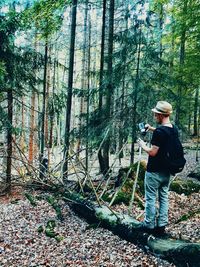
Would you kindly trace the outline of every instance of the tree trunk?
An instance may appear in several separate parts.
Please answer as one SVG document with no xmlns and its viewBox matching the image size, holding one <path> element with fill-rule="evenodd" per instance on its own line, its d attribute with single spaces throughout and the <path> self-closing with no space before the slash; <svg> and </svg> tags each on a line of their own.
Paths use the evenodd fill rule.
<svg viewBox="0 0 200 267">
<path fill-rule="evenodd" d="M 133 164 L 134 162 L 134 145 L 136 137 L 136 125 L 137 113 L 136 115 L 137 109 L 138 94 L 139 78 L 140 63 L 141 45 L 141 38 L 142 34 L 141 30 L 141 26 L 139 26 L 139 42 L 137 46 L 137 61 L 136 72 L 136 76 L 134 86 L 135 89 L 133 93 L 133 106 L 132 123 L 132 133 L 131 137 L 132 137 L 131 149 L 131 153 L 130 164 Z"/>
<path fill-rule="evenodd" d="M 81 84 L 81 90 L 83 90 L 83 93 L 86 89 L 86 54 L 87 36 L 87 29 L 88 11 L 88 0 L 86 0 L 85 5 L 84 24 L 84 35 L 83 48 L 82 65 Z M 80 102 L 80 108 L 79 127 L 79 136 L 77 142 L 77 146 L 76 150 L 77 154 L 76 154 L 78 159 L 79 157 L 79 155 L 81 143 L 81 128 L 83 124 L 83 121 L 82 114 L 85 113 L 84 107 L 85 105 L 85 95 L 84 93 L 81 97 Z"/>
<path fill-rule="evenodd" d="M 122 90 L 120 102 L 120 116 L 119 127 L 118 131 L 119 137 L 118 151 L 120 151 L 119 156 L 119 161 L 121 165 L 121 158 L 123 158 L 124 154 L 122 149 L 123 147 L 124 141 L 126 141 L 126 138 L 124 134 L 124 116 L 125 98 L 124 94 L 125 95 L 126 82 L 127 72 L 126 74 L 127 68 L 126 69 L 127 62 L 127 50 L 126 48 L 122 56 L 122 59 L 121 59 L 124 65 L 123 69 L 122 84 Z M 125 32 L 127 38 L 128 28 L 128 16 L 126 16 L 125 19 Z M 129 12 L 129 7 L 127 2 L 126 4 L 126 9 L 127 15 Z"/>
<path fill-rule="evenodd" d="M 31 105 L 30 122 L 30 126 L 29 141 L 28 156 L 28 160 L 29 164 L 32 164 L 35 150 L 34 152 L 34 147 L 35 139 L 34 141 L 35 129 L 35 114 L 36 98 L 36 94 L 33 88 L 32 87 L 31 98 Z M 36 53 L 38 49 L 37 35 L 37 31 L 35 34 L 34 46 Z M 36 69 L 35 71 L 35 77 L 37 74 Z"/>
<path fill-rule="evenodd" d="M 194 128 L 193 135 L 196 136 L 197 136 L 198 130 L 198 115 L 199 99 L 199 88 L 196 88 L 195 96 L 194 111 Z"/>
<path fill-rule="evenodd" d="M 56 60 L 54 60 L 54 64 L 53 77 L 53 84 L 52 99 L 52 114 L 50 116 L 50 125 L 49 140 L 49 148 L 51 149 L 53 145 L 53 130 L 55 115 L 54 99 L 55 90 L 56 82 L 56 66 L 57 68 Z"/>
<path fill-rule="evenodd" d="M 30 126 L 29 143 L 29 151 L 28 149 L 29 153 L 28 158 L 29 164 L 32 164 L 33 162 L 34 140 L 35 124 L 35 109 L 34 111 L 35 107 L 35 94 L 34 90 L 32 90 L 31 101 L 31 107 L 30 122 Z"/>
<path fill-rule="evenodd" d="M 24 138 L 25 140 L 24 133 L 25 118 L 23 117 L 25 117 L 24 110 L 24 97 L 22 97 L 22 103 L 21 110 L 22 114 L 20 115 L 22 115 L 21 119 L 22 119 L 21 125 L 22 131 L 21 130 L 20 144 L 20 148 L 22 152 L 24 152 L 25 146 L 25 142 Z"/>
<path fill-rule="evenodd" d="M 7 94 L 8 104 L 8 118 L 9 124 L 7 130 L 7 158 L 6 175 L 6 191 L 9 193 L 11 189 L 11 177 L 12 159 L 12 132 L 13 114 L 13 96 L 12 89 L 9 89 Z"/>
<path fill-rule="evenodd" d="M 159 64 L 161 68 L 162 64 L 162 60 L 163 48 L 162 43 L 163 27 L 163 5 L 161 2 L 159 5 L 160 8 L 159 13 L 159 32 L 160 36 L 159 45 L 160 47 L 159 48 L 160 64 Z"/>
<path fill-rule="evenodd" d="M 45 146 L 48 147 L 49 145 L 49 136 L 48 132 L 49 134 L 48 115 L 48 110 L 47 108 L 49 104 L 49 95 L 50 87 L 50 83 L 51 77 L 50 79 L 51 73 L 50 75 L 51 70 L 50 61 L 49 63 L 47 58 L 47 70 L 46 87 L 46 98 L 45 102 L 46 100 L 45 116 L 45 127 L 44 131 L 45 141 Z M 47 55 L 51 55 L 51 50 L 50 45 L 48 46 Z"/>
<path fill-rule="evenodd" d="M 101 124 L 102 118 L 102 110 L 103 94 L 102 90 L 103 90 L 102 86 L 103 82 L 104 62 L 104 57 L 105 39 L 105 35 L 106 9 L 106 0 L 103 0 L 103 7 L 102 24 L 101 42 L 101 48 L 100 65 L 100 69 L 99 86 L 99 114 L 98 114 L 100 122 Z M 106 167 L 103 160 L 102 152 L 103 152 L 101 148 L 98 152 L 98 157 L 100 168 L 101 173 L 104 173 L 104 169 L 106 169 Z"/>
<path fill-rule="evenodd" d="M 87 105 L 86 120 L 86 163 L 86 170 L 88 170 L 89 156 L 89 133 L 88 129 L 89 119 L 89 114 L 90 108 L 89 110 L 90 104 L 90 72 L 91 62 L 90 58 L 91 54 L 90 48 L 91 44 L 91 21 L 90 14 L 89 12 L 88 19 L 88 62 L 87 84 L 87 97 L 86 101 Z"/>
<path fill-rule="evenodd" d="M 76 194 L 65 194 L 66 200 L 69 199 L 73 200 L 69 202 L 70 207 L 80 216 L 87 220 L 90 223 L 96 223 L 100 226 L 110 230 L 115 234 L 122 238 L 137 245 L 141 245 L 144 249 L 148 248 L 151 252 L 164 259 L 175 264 L 180 267 L 188 267 L 186 266 L 194 267 L 199 266 L 200 256 L 200 243 L 190 243 L 186 241 L 182 240 L 170 239 L 160 239 L 146 233 L 139 229 L 140 223 L 132 217 L 127 215 L 112 211 L 112 210 L 105 206 L 100 206 L 94 203 L 81 198 Z"/>
<path fill-rule="evenodd" d="M 175 122 L 177 126 L 181 126 L 180 125 L 181 109 L 183 85 L 183 71 L 185 59 L 185 51 L 186 33 L 186 24 L 184 21 L 182 28 L 181 37 L 180 50 L 179 65 L 180 81 L 179 81 L 177 97 L 176 103 L 176 107 Z M 183 11 L 186 15 L 187 13 L 187 6 L 188 0 L 184 0 L 184 4 Z"/>
<path fill-rule="evenodd" d="M 40 177 L 42 180 L 43 176 L 42 170 L 43 168 L 42 164 L 44 155 L 45 137 L 45 119 L 46 101 L 46 92 L 47 74 L 47 70 L 48 52 L 48 44 L 46 39 L 45 46 L 45 50 L 44 67 L 43 84 L 43 95 L 42 112 L 41 130 L 40 141 Z"/>
<path fill-rule="evenodd" d="M 63 176 L 65 180 L 66 180 L 68 172 L 68 159 L 69 151 L 70 131 L 70 122 L 71 116 L 72 96 L 73 76 L 74 62 L 75 38 L 76 24 L 77 4 L 77 0 L 73 0 L 72 3 L 72 11 L 71 28 L 71 32 L 70 51 L 69 67 L 68 84 L 67 103 L 66 112 L 66 116 L 65 133 L 64 152 Z"/>
<path fill-rule="evenodd" d="M 103 94 L 103 90 L 102 86 L 103 82 L 104 62 L 104 58 L 105 40 L 105 33 L 106 15 L 106 0 L 103 0 L 103 7 L 102 24 L 101 42 L 101 48 L 100 65 L 99 83 L 99 115 L 100 115 L 102 110 Z"/>
<path fill-rule="evenodd" d="M 106 90 L 106 98 L 105 117 L 109 125 L 111 122 L 112 105 L 113 85 L 113 58 L 112 60 L 113 54 L 113 42 L 114 22 L 114 8 L 115 2 L 114 0 L 110 0 L 109 13 L 109 26 L 108 47 L 108 63 L 107 67 L 108 67 L 107 71 L 107 75 L 108 83 Z M 100 161 L 101 159 L 100 168 L 103 167 L 103 169 L 101 169 L 101 172 L 106 175 L 109 169 L 109 155 L 110 143 L 111 139 L 110 136 L 110 132 L 102 145 L 102 149 L 100 149 L 99 154 L 101 153 L 102 154 L 98 156 Z"/>
</svg>

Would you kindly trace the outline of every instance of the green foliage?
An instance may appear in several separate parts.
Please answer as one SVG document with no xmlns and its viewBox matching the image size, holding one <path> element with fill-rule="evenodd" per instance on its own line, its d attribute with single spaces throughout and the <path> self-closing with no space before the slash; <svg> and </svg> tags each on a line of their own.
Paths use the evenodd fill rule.
<svg viewBox="0 0 200 267">
<path fill-rule="evenodd" d="M 14 204 L 18 204 L 21 199 L 15 198 L 17 199 L 14 199 L 9 203 Z"/>
<path fill-rule="evenodd" d="M 62 239 L 63 241 L 63 237 L 59 236 L 58 233 L 56 233 L 54 229 L 56 226 L 56 222 L 54 220 L 50 220 L 47 222 L 47 226 L 45 228 L 45 232 L 46 236 L 50 237 L 51 238 L 55 238 L 59 243 Z"/>
<path fill-rule="evenodd" d="M 59 220 L 63 220 L 63 217 L 61 209 L 59 205 L 58 204 L 57 200 L 52 196 L 49 196 L 46 198 L 48 203 L 53 207 L 56 213 L 57 217 Z"/>
<path fill-rule="evenodd" d="M 126 192 L 127 191 L 122 191 L 120 190 L 117 195 L 117 198 L 116 196 L 114 203 L 113 201 L 113 205 L 123 203 L 127 205 L 129 204 L 131 198 L 131 194 Z"/>
<path fill-rule="evenodd" d="M 63 110 L 66 105 L 66 92 L 62 91 L 60 93 L 56 93 L 54 94 L 50 97 L 49 97 L 48 101 L 48 105 L 47 110 L 48 108 L 48 113 L 50 117 L 55 115 L 55 113 L 58 117 L 62 112 Z"/>
<path fill-rule="evenodd" d="M 120 188 L 115 199 L 113 203 L 113 205 L 123 203 L 127 205 L 129 204 L 131 198 L 133 186 L 137 168 L 138 163 L 135 163 L 129 167 L 123 168 L 119 170 L 118 177 L 119 188 Z M 140 165 L 138 180 L 136 191 L 139 195 L 144 195 L 144 178 L 146 167 L 146 163 L 142 161 Z M 109 202 L 113 199 L 113 194 L 107 192 L 103 195 L 102 199 L 105 201 Z M 138 206 L 142 208 L 143 210 L 143 203 L 138 199 L 136 199 Z M 129 174 L 127 178 L 127 176 L 128 172 Z M 118 189 L 117 187 L 116 190 Z"/>
<path fill-rule="evenodd" d="M 0 81 L 2 82 L 4 78 L 4 75 L 6 75 L 5 63 L 2 61 L 0 61 Z"/>
<path fill-rule="evenodd" d="M 45 230 L 44 229 L 42 225 L 40 225 L 37 230 L 39 232 L 37 233 L 41 233 Z"/>
<path fill-rule="evenodd" d="M 200 214 L 200 209 L 195 209 L 197 210 L 190 211 L 186 214 L 182 215 L 176 222 L 176 224 L 182 222 L 182 221 L 186 221 L 192 217 L 196 215 Z"/>
<path fill-rule="evenodd" d="M 178 179 L 174 181 L 170 184 L 170 190 L 175 192 L 179 194 L 183 194 L 182 193 L 186 195 L 189 195 L 193 193 L 198 193 L 200 190 L 200 185 L 190 180 L 178 180 Z"/>
<path fill-rule="evenodd" d="M 61 0 L 37 0 L 32 7 L 28 8 L 23 12 L 22 16 L 23 26 L 28 28 L 32 26 L 33 22 L 35 24 L 36 28 L 40 30 L 41 34 L 42 37 L 46 39 L 52 34 L 58 30 L 59 30 L 62 24 L 63 16 L 64 9 L 71 3 L 71 1 Z"/>
<path fill-rule="evenodd" d="M 28 193 L 23 194 L 25 195 L 25 196 L 29 201 L 32 206 L 35 207 L 37 206 L 37 204 L 36 200 L 34 196 Z"/>
<path fill-rule="evenodd" d="M 55 232 L 56 222 L 53 220 L 49 220 L 47 223 L 46 227 L 45 227 L 42 225 L 39 226 L 37 230 L 37 232 L 41 234 L 42 233 L 44 232 L 46 236 L 51 238 L 55 238 L 57 242 L 59 242 L 63 240 L 64 238 L 64 237 L 57 235 L 59 234 Z"/>
</svg>

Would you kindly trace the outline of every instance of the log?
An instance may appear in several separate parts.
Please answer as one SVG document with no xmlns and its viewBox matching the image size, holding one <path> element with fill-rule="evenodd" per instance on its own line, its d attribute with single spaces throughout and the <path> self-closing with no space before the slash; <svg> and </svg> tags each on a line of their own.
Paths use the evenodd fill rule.
<svg viewBox="0 0 200 267">
<path fill-rule="evenodd" d="M 198 167 L 194 169 L 196 170 L 193 170 L 190 174 L 189 172 L 188 177 L 191 177 L 196 179 L 200 181 L 200 166 L 196 166 Z"/>
<path fill-rule="evenodd" d="M 158 256 L 174 264 L 179 267 L 195 267 L 200 266 L 200 243 L 191 243 L 187 241 L 168 238 L 166 239 L 157 238 L 152 235 L 148 234 L 144 232 L 139 229 L 140 222 L 136 220 L 132 217 L 128 215 L 112 211 L 109 207 L 105 206 L 100 206 L 94 202 L 85 199 L 81 196 L 77 194 L 71 193 L 66 193 L 64 198 L 66 201 L 70 199 L 71 200 L 69 204 L 73 211 L 90 223 L 97 223 L 104 228 L 108 229 L 121 238 L 147 249 Z"/>
</svg>

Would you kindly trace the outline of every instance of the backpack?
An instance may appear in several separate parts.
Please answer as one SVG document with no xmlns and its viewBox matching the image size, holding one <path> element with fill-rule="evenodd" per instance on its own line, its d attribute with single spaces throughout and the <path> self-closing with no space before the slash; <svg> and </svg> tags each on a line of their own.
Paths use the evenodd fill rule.
<svg viewBox="0 0 200 267">
<path fill-rule="evenodd" d="M 164 127 L 160 126 L 162 127 L 159 127 L 159 130 L 164 131 L 167 136 L 166 144 L 165 149 L 165 158 L 167 167 L 170 173 L 170 174 L 174 175 L 182 171 L 185 165 L 186 161 L 186 160 L 184 157 L 184 155 L 183 148 L 178 136 L 178 130 L 173 125 L 173 130 L 172 134 L 169 134 L 168 130 Z"/>
</svg>

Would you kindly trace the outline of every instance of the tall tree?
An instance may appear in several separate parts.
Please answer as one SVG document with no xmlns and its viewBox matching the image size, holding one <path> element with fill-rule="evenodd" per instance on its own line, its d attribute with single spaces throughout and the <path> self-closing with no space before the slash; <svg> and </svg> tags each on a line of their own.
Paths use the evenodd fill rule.
<svg viewBox="0 0 200 267">
<path fill-rule="evenodd" d="M 111 130 L 112 121 L 111 123 L 112 108 L 113 102 L 112 104 L 113 89 L 114 91 L 113 80 L 113 44 L 114 24 L 114 16 L 115 2 L 114 0 L 110 0 L 109 5 L 109 22 L 108 43 L 108 50 L 107 69 L 107 73 L 106 77 L 107 81 L 106 92 L 105 115 L 106 121 L 107 119 L 107 124 Z M 100 161 L 101 172 L 104 174 L 108 173 L 109 167 L 109 159 L 110 139 L 110 133 L 109 133 L 104 142 L 101 149 L 100 148 L 99 156 L 101 152 L 101 156 L 99 157 Z"/>
<path fill-rule="evenodd" d="M 79 134 L 77 142 L 77 157 L 79 157 L 80 148 L 81 142 L 81 131 L 83 124 L 83 113 L 86 113 L 86 110 L 84 109 L 85 105 L 85 100 L 86 83 L 87 85 L 86 78 L 86 58 L 87 32 L 88 11 L 88 0 L 86 0 L 85 4 L 84 21 L 84 26 L 83 35 L 84 33 L 83 48 L 82 64 L 81 77 L 81 87 L 82 93 L 80 101 L 80 108 L 79 127 Z"/>
<path fill-rule="evenodd" d="M 46 38 L 45 45 L 44 62 L 44 66 L 43 83 L 43 90 L 42 97 L 43 95 L 42 106 L 42 116 L 41 125 L 40 142 L 40 177 L 42 180 L 43 176 L 43 168 L 44 170 L 43 164 L 44 156 L 45 138 L 45 122 L 46 104 L 46 96 L 47 78 L 47 73 L 48 49 L 48 42 Z"/>
<path fill-rule="evenodd" d="M 67 179 L 68 171 L 68 158 L 69 154 L 70 134 L 70 125 L 71 113 L 72 99 L 73 79 L 74 62 L 75 42 L 76 23 L 77 7 L 77 0 L 73 0 L 72 3 L 72 10 L 71 25 L 71 29 L 70 48 L 69 69 L 68 78 L 68 88 L 67 97 L 66 116 L 65 132 L 64 151 L 64 156 L 63 173 L 65 181 Z"/>
<path fill-rule="evenodd" d="M 100 62 L 99 81 L 99 97 L 98 110 L 98 114 L 100 125 L 102 122 L 102 117 L 103 119 L 102 112 L 103 94 L 103 80 L 104 66 L 104 62 L 105 44 L 105 35 L 106 17 L 106 0 L 103 0 L 102 15 L 102 20 L 101 39 L 101 47 Z M 100 168 L 101 173 L 104 173 L 105 166 L 102 153 L 102 149 L 99 149 L 98 154 L 98 156 Z"/>
</svg>

